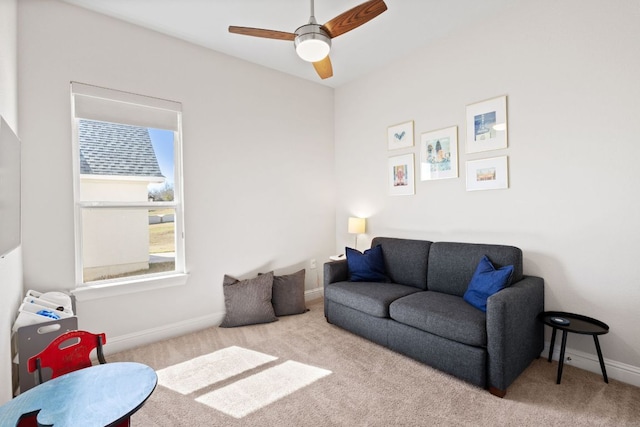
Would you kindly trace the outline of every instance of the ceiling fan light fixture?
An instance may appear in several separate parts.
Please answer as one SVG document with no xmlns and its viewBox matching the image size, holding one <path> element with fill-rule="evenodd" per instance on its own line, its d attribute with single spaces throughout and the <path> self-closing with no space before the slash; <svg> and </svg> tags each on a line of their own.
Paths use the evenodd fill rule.
<svg viewBox="0 0 640 427">
<path fill-rule="evenodd" d="M 329 55 L 331 48 L 331 40 L 337 37 L 363 25 L 387 10 L 384 0 L 367 0 L 327 21 L 323 25 L 319 25 L 314 15 L 314 0 L 310 0 L 310 17 L 308 23 L 299 27 L 294 33 L 257 28 L 247 27 L 229 26 L 229 32 L 249 36 L 288 41 L 294 41 L 294 47 L 299 57 L 304 61 L 311 62 L 319 77 L 325 79 L 333 76 L 333 68 Z"/>
<path fill-rule="evenodd" d="M 317 24 L 308 24 L 301 27 L 296 30 L 296 37 L 294 43 L 297 54 L 302 59 L 308 62 L 317 62 L 323 60 L 329 54 L 331 46 L 331 40 L 327 33 Z"/>
</svg>

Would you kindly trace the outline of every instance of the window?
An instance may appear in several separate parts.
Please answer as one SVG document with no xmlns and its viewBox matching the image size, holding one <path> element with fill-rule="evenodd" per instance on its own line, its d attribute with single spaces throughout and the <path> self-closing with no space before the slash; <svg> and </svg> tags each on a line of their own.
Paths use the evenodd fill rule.
<svg viewBox="0 0 640 427">
<path fill-rule="evenodd" d="M 76 250 L 76 282 L 78 288 L 88 285 L 123 284 L 147 279 L 152 280 L 185 272 L 182 189 L 181 138 L 181 103 L 72 82 L 73 148 Z"/>
</svg>

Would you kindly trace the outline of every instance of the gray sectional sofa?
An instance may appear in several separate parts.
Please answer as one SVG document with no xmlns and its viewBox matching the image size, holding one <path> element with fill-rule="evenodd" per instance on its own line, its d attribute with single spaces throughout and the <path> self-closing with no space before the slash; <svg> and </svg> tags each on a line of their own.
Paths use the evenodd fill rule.
<svg viewBox="0 0 640 427">
<path fill-rule="evenodd" d="M 503 398 L 509 385 L 541 354 L 544 345 L 543 326 L 535 317 L 544 310 L 544 283 L 542 278 L 523 275 L 522 250 L 513 246 L 429 241 L 379 237 L 372 240 L 372 248 L 381 245 L 388 282 L 350 282 L 347 259 L 324 264 L 324 289 L 325 315 L 328 322 L 471 383 L 489 390 L 493 394 Z M 463 301 L 463 296 L 480 260 L 485 254 L 498 269 L 499 266 L 514 265 L 510 285 L 487 299 L 486 313 Z"/>
</svg>

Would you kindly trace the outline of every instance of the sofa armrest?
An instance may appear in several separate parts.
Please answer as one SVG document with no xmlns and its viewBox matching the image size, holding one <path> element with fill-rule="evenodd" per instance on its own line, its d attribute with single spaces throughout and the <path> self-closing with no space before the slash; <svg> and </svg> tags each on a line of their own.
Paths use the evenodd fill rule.
<svg viewBox="0 0 640 427">
<path fill-rule="evenodd" d="M 524 276 L 522 280 L 488 298 L 486 315 L 487 329 L 488 374 L 488 388 L 499 391 L 504 393 L 509 385 L 542 353 L 544 346 L 544 333 L 543 324 L 537 320 L 538 314 L 544 311 L 544 281 L 541 277 Z"/>
<path fill-rule="evenodd" d="M 324 274 L 324 287 L 332 283 L 348 280 L 348 265 L 346 259 L 345 260 L 333 261 L 325 263 L 323 272 Z"/>
<path fill-rule="evenodd" d="M 324 264 L 323 276 L 324 292 L 325 297 L 326 295 L 326 289 L 329 284 L 343 281 L 347 281 L 349 277 L 348 266 L 346 259 L 342 260 L 328 262 Z M 328 315 L 328 303 L 325 298 L 324 311 L 325 317 L 329 316 Z"/>
</svg>

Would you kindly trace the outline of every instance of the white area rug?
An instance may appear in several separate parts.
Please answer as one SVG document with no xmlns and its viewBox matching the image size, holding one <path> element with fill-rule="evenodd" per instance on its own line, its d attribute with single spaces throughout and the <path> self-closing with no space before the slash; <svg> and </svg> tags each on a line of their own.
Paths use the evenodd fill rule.
<svg viewBox="0 0 640 427">
<path fill-rule="evenodd" d="M 196 401 L 202 403 L 236 418 L 241 418 L 286 396 L 326 376 L 330 375 L 331 371 L 307 365 L 293 361 L 288 361 L 263 371 L 197 398 Z"/>
<path fill-rule="evenodd" d="M 277 359 L 277 357 L 235 346 L 227 348 L 192 359 L 157 371 L 158 379 L 158 384 L 185 395 L 189 394 Z"/>
</svg>

